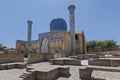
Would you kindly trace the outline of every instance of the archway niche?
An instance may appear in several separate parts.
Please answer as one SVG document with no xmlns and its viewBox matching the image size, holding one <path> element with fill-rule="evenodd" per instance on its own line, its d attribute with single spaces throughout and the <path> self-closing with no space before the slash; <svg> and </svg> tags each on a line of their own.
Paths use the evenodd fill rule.
<svg viewBox="0 0 120 80">
<path fill-rule="evenodd" d="M 48 44 L 49 42 L 47 38 L 45 38 L 42 40 L 41 47 L 41 53 L 48 53 Z"/>
</svg>

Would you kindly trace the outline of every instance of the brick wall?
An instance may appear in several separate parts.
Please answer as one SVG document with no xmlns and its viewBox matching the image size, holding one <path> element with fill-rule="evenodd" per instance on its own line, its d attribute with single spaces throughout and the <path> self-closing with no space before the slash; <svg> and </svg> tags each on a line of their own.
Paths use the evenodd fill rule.
<svg viewBox="0 0 120 80">
<path fill-rule="evenodd" d="M 94 54 L 100 54 L 113 55 L 120 55 L 120 51 L 102 51 L 100 52 L 88 52 L 87 54 L 91 53 Z"/>
<path fill-rule="evenodd" d="M 89 63 L 89 65 L 102 66 L 111 66 L 111 61 L 108 59 L 94 59 L 96 60 L 91 60 L 87 63 Z"/>
<path fill-rule="evenodd" d="M 117 59 L 111 59 L 113 58 L 109 59 L 110 58 L 106 59 L 108 58 L 104 59 L 100 59 L 92 60 L 89 61 L 89 65 L 102 66 L 107 66 L 116 67 L 120 66 L 120 59 L 119 58 Z"/>
<path fill-rule="evenodd" d="M 4 63 L 17 62 L 24 62 L 24 54 L 20 53 L 2 53 L 4 54 L 0 54 L 0 64 Z"/>
<path fill-rule="evenodd" d="M 28 63 L 35 63 L 43 61 L 48 61 L 48 60 L 53 58 L 53 54 L 49 53 L 35 53 L 33 54 L 29 54 L 28 57 Z"/>
</svg>

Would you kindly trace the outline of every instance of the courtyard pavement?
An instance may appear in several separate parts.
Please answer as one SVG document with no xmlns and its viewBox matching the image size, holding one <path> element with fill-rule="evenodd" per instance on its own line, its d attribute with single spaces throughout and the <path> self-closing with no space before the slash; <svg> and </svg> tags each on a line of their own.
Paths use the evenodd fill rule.
<svg viewBox="0 0 120 80">
<path fill-rule="evenodd" d="M 26 70 L 27 69 L 11 69 L 9 70 L 1 70 L 0 73 L 0 80 L 22 80 L 22 79 L 18 77 L 23 74 Z M 81 66 L 76 66 L 64 65 L 64 67 L 70 67 L 70 72 L 71 76 L 69 78 L 61 77 L 56 80 L 80 80 L 79 77 L 79 67 Z M 34 70 L 43 71 L 48 71 L 52 69 L 58 68 L 60 65 L 50 65 L 50 63 L 46 62 L 42 62 L 40 63 L 32 64 L 32 67 L 34 67 Z"/>
<path fill-rule="evenodd" d="M 21 75 L 23 74 L 21 73 L 23 73 L 27 70 L 23 69 L 12 69 L 8 70 L 0 70 L 0 80 L 20 80 L 22 79 L 18 77 Z"/>
<path fill-rule="evenodd" d="M 9 70 L 0 70 L 0 80 L 22 80 L 22 79 L 18 77 L 23 74 L 26 70 L 27 69 L 11 69 Z M 110 80 L 120 80 L 120 72 L 113 72 L 99 71 L 93 71 L 92 76 L 95 76 L 97 78 L 101 78 L 102 76 L 103 79 Z M 70 67 L 70 72 L 71 76 L 67 78 L 65 77 L 60 77 L 56 80 L 80 80 L 79 75 L 79 68 L 82 68 L 84 66 L 75 66 L 67 65 L 63 65 L 65 67 Z M 54 68 L 56 68 L 62 65 L 52 65 L 50 63 L 46 62 L 40 62 L 42 63 L 31 64 L 33 68 L 34 66 L 35 70 L 41 71 L 45 71 L 50 70 Z"/>
</svg>

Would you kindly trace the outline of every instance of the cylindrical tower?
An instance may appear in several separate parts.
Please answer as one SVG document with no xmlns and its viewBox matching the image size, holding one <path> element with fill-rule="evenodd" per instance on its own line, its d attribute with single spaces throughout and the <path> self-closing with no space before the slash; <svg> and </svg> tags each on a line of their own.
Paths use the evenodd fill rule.
<svg viewBox="0 0 120 80">
<path fill-rule="evenodd" d="M 31 43 L 31 39 L 32 29 L 32 23 L 34 23 L 30 20 L 27 21 L 28 25 L 28 34 L 27 39 L 28 37 L 28 43 L 30 44 Z"/>
<path fill-rule="evenodd" d="M 75 5 L 70 5 L 68 8 L 69 12 L 70 22 L 70 31 L 72 43 L 71 46 L 72 50 L 71 48 L 72 52 L 71 50 L 73 56 L 74 55 L 76 54 L 76 50 L 75 47 L 76 49 L 75 44 L 75 19 L 74 15 Z"/>
</svg>

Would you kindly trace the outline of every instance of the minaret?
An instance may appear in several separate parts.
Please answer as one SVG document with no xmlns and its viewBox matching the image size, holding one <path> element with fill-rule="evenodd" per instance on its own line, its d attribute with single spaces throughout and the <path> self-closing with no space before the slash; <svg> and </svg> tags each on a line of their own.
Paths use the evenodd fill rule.
<svg viewBox="0 0 120 80">
<path fill-rule="evenodd" d="M 27 21 L 28 25 L 28 34 L 27 39 L 28 37 L 28 43 L 30 44 L 31 43 L 31 39 L 32 29 L 32 23 L 34 23 L 30 20 Z"/>
<path fill-rule="evenodd" d="M 69 12 L 70 22 L 70 31 L 72 43 L 71 45 L 72 51 L 72 55 L 76 55 L 76 51 L 75 47 L 76 49 L 75 44 L 75 21 L 74 17 L 75 19 L 74 15 L 75 5 L 70 5 L 68 8 Z"/>
</svg>

